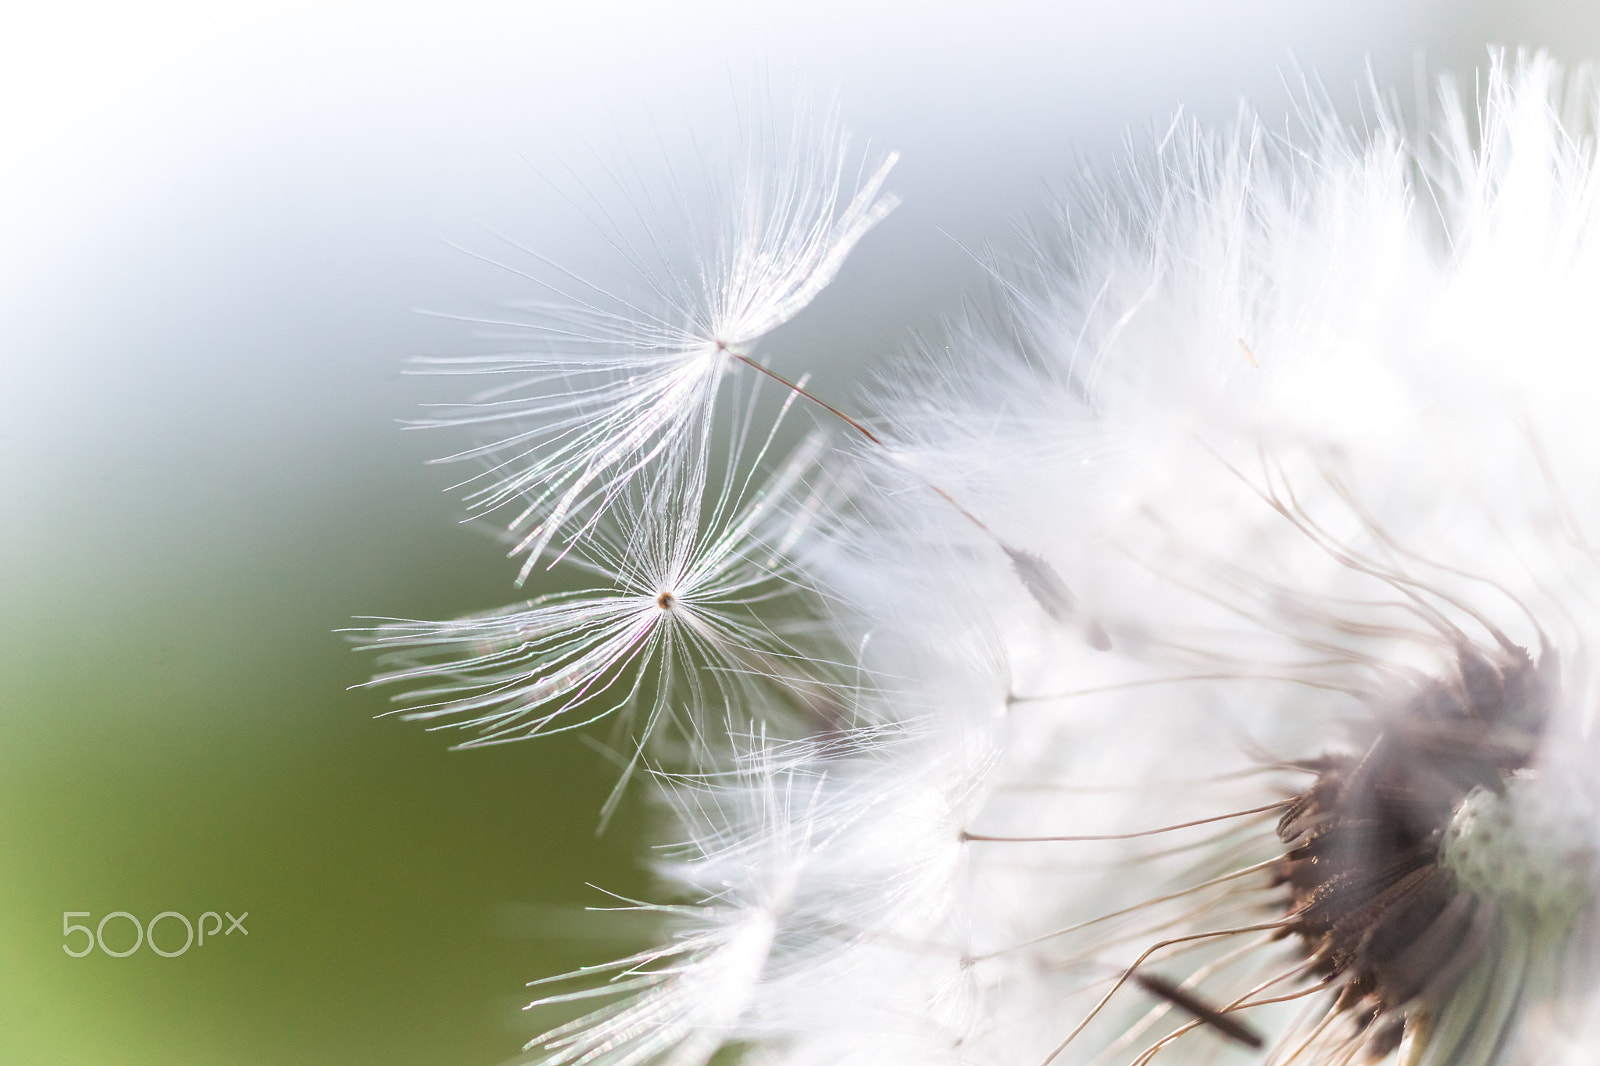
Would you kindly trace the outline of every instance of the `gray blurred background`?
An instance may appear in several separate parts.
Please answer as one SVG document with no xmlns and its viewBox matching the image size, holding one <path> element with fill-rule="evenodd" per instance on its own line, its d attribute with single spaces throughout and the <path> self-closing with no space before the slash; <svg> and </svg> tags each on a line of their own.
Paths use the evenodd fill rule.
<svg viewBox="0 0 1600 1066">
<path fill-rule="evenodd" d="M 450 383 L 400 376 L 406 358 L 480 350 L 469 326 L 416 309 L 472 317 L 531 292 L 521 279 L 450 245 L 513 262 L 494 230 L 609 282 L 624 283 L 593 230 L 541 175 L 600 184 L 596 159 L 668 159 L 727 140 L 751 84 L 833 98 L 858 144 L 904 153 L 891 184 L 906 204 L 865 241 L 831 290 L 769 343 L 783 367 L 816 370 L 819 389 L 837 397 L 983 279 L 968 248 L 1015 246 L 1008 224 L 1041 206 L 1052 178 L 1115 161 L 1125 133 L 1164 126 L 1179 105 L 1202 119 L 1226 120 L 1242 97 L 1281 117 L 1297 62 L 1351 108 L 1366 66 L 1410 96 L 1418 60 L 1471 77 L 1489 42 L 1544 47 L 1572 62 L 1600 53 L 1600 18 L 1589 3 L 1405 0 L 1076 3 L 805 0 L 787 3 L 64 5 L 0 13 L 0 1056 L 6 1064 L 483 1064 L 503 1062 L 549 1018 L 523 1013 L 524 981 L 621 954 L 642 931 L 598 923 L 575 908 L 650 890 L 640 863 L 648 814 L 630 802 L 604 837 L 593 826 L 615 771 L 573 736 L 462 754 L 445 751 L 451 738 L 386 718 L 384 693 L 345 692 L 371 669 L 333 632 L 357 614 L 445 617 L 510 601 L 514 567 L 492 541 L 460 524 L 452 470 L 424 464 L 463 438 L 396 428 Z M 144 920 L 166 912 L 249 911 L 246 929 L 174 958 L 64 954 L 61 913 L 126 911 Z M 174 949 L 182 930 L 169 919 L 161 943 Z"/>
</svg>

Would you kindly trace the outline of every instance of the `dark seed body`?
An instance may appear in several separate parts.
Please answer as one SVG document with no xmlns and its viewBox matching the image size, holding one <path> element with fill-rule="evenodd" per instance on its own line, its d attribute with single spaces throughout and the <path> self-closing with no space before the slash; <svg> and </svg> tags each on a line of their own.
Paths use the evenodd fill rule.
<svg viewBox="0 0 1600 1066">
<path fill-rule="evenodd" d="M 1262 1048 L 1265 1042 L 1261 1036 L 1248 1026 L 1228 1014 L 1213 1007 L 1197 996 L 1168 980 L 1153 974 L 1137 973 L 1133 977 L 1141 987 L 1178 1007 L 1224 1036 L 1254 1049 Z"/>
</svg>

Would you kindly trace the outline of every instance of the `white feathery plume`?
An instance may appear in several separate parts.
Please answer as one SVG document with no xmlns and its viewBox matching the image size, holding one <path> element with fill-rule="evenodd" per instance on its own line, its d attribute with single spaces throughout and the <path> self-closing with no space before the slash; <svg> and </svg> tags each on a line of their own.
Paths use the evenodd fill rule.
<svg viewBox="0 0 1600 1066">
<path fill-rule="evenodd" d="M 560 534 L 569 547 L 654 463 L 681 464 L 703 461 L 720 380 L 734 362 L 750 363 L 751 345 L 798 314 L 830 283 L 857 242 L 899 203 L 882 189 L 897 157 L 891 153 L 873 170 L 849 176 L 847 140 L 827 122 L 819 130 L 797 122 L 787 144 L 770 137 L 749 141 L 739 171 L 718 190 L 727 222 L 710 247 L 690 247 L 690 262 L 680 261 L 658 213 L 636 206 L 646 241 L 625 234 L 598 201 L 591 209 L 612 245 L 644 287 L 639 293 L 612 292 L 530 252 L 556 279 L 527 276 L 548 290 L 551 298 L 523 305 L 528 320 L 485 323 L 510 328 L 528 347 L 503 354 L 424 361 L 428 372 L 493 376 L 508 380 L 429 424 L 481 427 L 492 439 L 449 458 L 485 462 L 486 470 L 467 481 L 469 505 L 479 514 L 510 508 L 513 554 L 525 554 L 519 584 Z"/>
<path fill-rule="evenodd" d="M 1120 184 L 1083 186 L 1060 215 L 1067 252 L 1042 255 L 1034 278 L 1011 272 L 1000 325 L 953 324 L 949 359 L 932 352 L 885 390 L 878 447 L 863 449 L 851 519 L 820 524 L 791 560 L 806 581 L 850 600 L 838 638 L 875 682 L 852 715 L 877 727 L 783 750 L 754 769 L 678 779 L 680 826 L 713 877 L 667 876 L 699 924 L 675 945 L 621 962 L 635 997 L 540 1038 L 543 1062 L 701 1065 L 726 1042 L 765 1064 L 1114 1064 L 1248 1062 L 1310 1066 L 1382 1061 L 1403 1066 L 1576 1066 L 1600 1055 L 1600 434 L 1593 410 L 1600 393 L 1600 97 L 1545 59 L 1494 59 L 1472 123 L 1448 86 L 1437 118 L 1412 129 L 1384 108 L 1369 129 L 1351 132 L 1311 104 L 1301 132 L 1270 136 L 1248 115 L 1219 135 L 1179 121 Z M 1107 639 L 1087 641 L 1022 574 L 1018 553 L 1038 561 Z"/>
<path fill-rule="evenodd" d="M 631 486 L 626 506 L 615 507 L 580 546 L 582 567 L 605 584 L 588 590 L 550 593 L 520 604 L 448 621 L 389 620 L 356 634 L 357 643 L 380 654 L 387 667 L 366 685 L 401 685 L 402 717 L 473 732 L 458 748 L 486 746 L 579 728 L 620 713 L 631 730 L 629 771 L 651 740 L 662 743 L 666 732 L 703 758 L 707 727 L 759 712 L 775 724 L 786 706 L 809 728 L 835 723 L 839 699 L 831 693 L 833 665 L 823 656 L 814 621 L 819 601 L 800 584 L 779 549 L 805 526 L 806 514 L 790 508 L 817 459 L 821 439 L 809 438 L 769 474 L 765 469 L 777 424 L 750 458 L 738 439 L 727 461 L 727 473 L 708 497 L 704 467 L 657 469 L 654 484 Z"/>
<path fill-rule="evenodd" d="M 526 1049 L 540 1048 L 542 1062 L 628 1066 L 648 1062 L 685 1066 L 704 1066 L 749 1009 L 751 996 L 766 970 L 775 934 L 793 892 L 792 879 L 812 845 L 816 780 L 783 764 L 771 746 L 757 746 L 745 759 L 735 788 L 715 788 L 686 777 L 671 782 L 666 793 L 690 837 L 671 860 L 656 864 L 661 877 L 702 901 L 693 907 L 636 906 L 660 915 L 670 936 L 664 944 L 613 963 L 531 983 L 535 986 L 576 981 L 587 987 L 539 998 L 529 1008 L 600 999 L 612 1002 L 532 1039 Z"/>
<path fill-rule="evenodd" d="M 581 991 L 540 998 L 531 1007 L 599 998 L 617 1001 L 535 1038 L 541 1061 L 621 1064 L 647 1061 L 699 1066 L 730 1038 L 761 1042 L 796 1025 L 794 1007 L 826 994 L 835 981 L 847 998 L 861 997 L 870 955 L 897 985 L 874 990 L 874 999 L 904 1002 L 915 990 L 898 969 L 903 944 L 891 934 L 898 923 L 914 928 L 944 907 L 950 881 L 961 877 L 961 848 L 945 827 L 970 798 L 958 782 L 971 779 L 985 760 L 984 752 L 943 745 L 933 765 L 921 758 L 893 766 L 882 752 L 910 744 L 931 755 L 930 737 L 882 729 L 841 732 L 825 742 L 775 743 L 759 735 L 734 770 L 659 778 L 662 796 L 675 812 L 685 838 L 656 869 L 664 881 L 699 905 L 650 907 L 663 915 L 673 934 L 662 946 L 604 966 L 534 983 L 581 981 Z M 961 986 L 961 961 L 947 952 L 928 965 L 914 987 Z M 841 1002 L 828 1008 L 861 1013 L 861 1005 Z M 909 869 L 900 864 L 909 851 L 923 859 Z M 839 780 L 828 776 L 842 755 Z M 846 755 L 874 753 L 856 763 Z"/>
</svg>

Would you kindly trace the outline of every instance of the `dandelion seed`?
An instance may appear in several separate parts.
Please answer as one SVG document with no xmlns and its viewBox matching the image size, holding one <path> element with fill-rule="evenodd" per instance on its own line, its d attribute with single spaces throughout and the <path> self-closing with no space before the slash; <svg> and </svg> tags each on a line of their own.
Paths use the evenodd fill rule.
<svg viewBox="0 0 1600 1066">
<path fill-rule="evenodd" d="M 483 428 L 493 439 L 449 458 L 484 462 L 486 470 L 466 482 L 470 507 L 479 514 L 509 509 L 513 553 L 525 556 L 519 584 L 560 535 L 566 550 L 625 495 L 628 484 L 658 462 L 668 466 L 692 463 L 706 453 L 719 384 L 733 361 L 747 356 L 754 342 L 797 315 L 831 282 L 858 241 L 898 204 L 881 190 L 897 157 L 892 153 L 850 187 L 845 138 L 797 125 L 794 142 L 782 146 L 766 140 L 751 146 L 744 175 L 722 189 L 730 222 L 711 247 L 687 262 L 674 262 L 661 217 L 647 214 L 640 220 L 655 248 L 647 251 L 619 230 L 608 238 L 645 289 L 638 295 L 609 291 L 533 255 L 557 280 L 530 279 L 549 289 L 551 299 L 526 305 L 529 321 L 492 323 L 533 337 L 530 351 L 426 362 L 427 372 L 509 378 L 467 405 L 424 424 Z M 834 141 L 819 148 L 805 140 L 812 136 Z"/>
<path fill-rule="evenodd" d="M 773 445 L 770 434 L 740 475 L 744 449 L 734 449 L 727 478 L 707 502 L 700 469 L 666 471 L 656 486 L 635 489 L 626 508 L 618 507 L 581 547 L 584 569 L 606 582 L 597 589 L 547 594 L 525 603 L 445 622 L 390 620 L 357 636 L 390 667 L 367 684 L 403 686 L 401 716 L 475 733 L 458 747 L 472 748 L 576 729 L 619 714 L 631 728 L 627 766 L 612 803 L 649 742 L 686 744 L 697 753 L 708 743 L 710 726 L 756 707 L 775 725 L 783 705 L 809 729 L 836 711 L 838 699 L 830 694 L 832 666 L 818 650 L 824 646 L 805 621 L 807 591 L 772 546 L 793 532 L 790 497 L 814 465 L 820 443 L 813 439 L 797 450 L 758 488 L 750 481 Z"/>
</svg>

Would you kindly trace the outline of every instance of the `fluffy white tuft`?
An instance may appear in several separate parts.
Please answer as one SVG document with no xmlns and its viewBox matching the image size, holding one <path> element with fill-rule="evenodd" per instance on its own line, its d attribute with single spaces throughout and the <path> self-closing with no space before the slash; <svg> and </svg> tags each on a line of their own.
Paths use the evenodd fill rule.
<svg viewBox="0 0 1600 1066">
<path fill-rule="evenodd" d="M 1114 181 L 1073 189 L 988 318 L 970 315 L 881 384 L 874 430 L 835 466 L 838 494 L 787 552 L 786 572 L 835 601 L 836 646 L 857 649 L 851 705 L 809 739 L 661 778 L 686 839 L 682 861 L 663 867 L 681 930 L 659 950 L 625 960 L 604 993 L 633 996 L 537 1040 L 546 1062 L 699 1065 L 724 1046 L 763 1064 L 1272 1062 L 1326 1065 L 1381 1059 L 1410 1066 L 1499 1066 L 1590 1062 L 1600 1050 L 1600 916 L 1594 883 L 1600 846 L 1600 419 L 1600 97 L 1546 59 L 1494 59 L 1474 111 L 1446 84 L 1435 115 L 1407 123 L 1386 109 L 1359 131 L 1310 104 L 1296 132 L 1272 134 L 1248 114 L 1220 133 L 1179 120 Z M 688 408 L 663 393 L 629 400 L 575 435 L 514 437 L 513 451 L 557 440 L 558 472 L 532 465 L 553 516 L 641 465 Z M 876 179 L 796 250 L 789 212 L 761 213 L 733 247 L 771 248 L 796 266 L 753 271 L 777 279 L 752 322 L 787 318 L 882 211 Z M 1405 883 L 1318 835 L 1336 831 L 1408 860 Z M 663 367 L 744 339 L 707 323 Z M 1558 906 L 1541 906 L 1551 870 L 1566 871 Z M 540 525 L 523 545 L 537 555 L 551 535 Z M 1456 858 L 1437 858 L 1448 829 Z"/>
<path fill-rule="evenodd" d="M 512 328 L 528 347 L 504 354 L 425 361 L 424 370 L 502 379 L 473 402 L 424 424 L 472 426 L 488 434 L 488 441 L 449 458 L 482 462 L 486 470 L 466 482 L 470 507 L 481 513 L 509 510 L 513 553 L 526 555 L 519 581 L 525 578 L 566 526 L 565 544 L 576 543 L 651 465 L 704 462 L 718 387 L 734 361 L 746 358 L 753 343 L 799 313 L 830 283 L 857 242 L 899 203 L 881 190 L 897 158 L 892 154 L 850 182 L 846 140 L 827 123 L 818 131 L 796 122 L 794 140 L 782 143 L 769 136 L 749 143 L 740 169 L 721 183 L 719 208 L 728 221 L 713 243 L 695 250 L 692 263 L 675 262 L 662 216 L 637 204 L 648 241 L 616 229 L 607 239 L 642 285 L 640 293 L 614 293 L 532 253 L 552 279 L 540 281 L 550 298 L 523 305 L 526 320 L 484 324 Z M 609 219 L 603 204 L 577 205 Z"/>
</svg>

